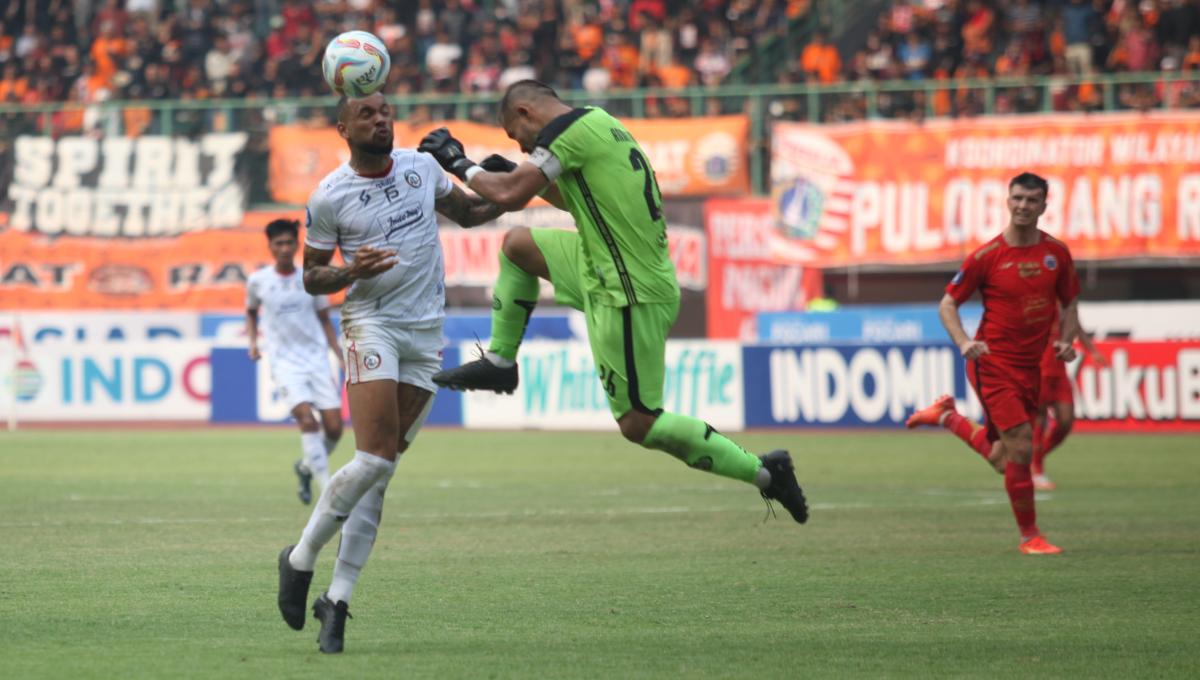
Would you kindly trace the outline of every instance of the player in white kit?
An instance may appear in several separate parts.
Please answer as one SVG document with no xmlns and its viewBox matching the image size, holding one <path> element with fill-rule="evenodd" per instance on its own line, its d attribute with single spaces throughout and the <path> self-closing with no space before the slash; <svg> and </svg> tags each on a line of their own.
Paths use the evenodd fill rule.
<svg viewBox="0 0 1200 680">
<path fill-rule="evenodd" d="M 318 640 L 322 653 L 342 652 L 349 597 L 375 540 L 385 492 L 398 458 L 410 445 L 429 412 L 435 387 L 431 376 L 441 369 L 442 329 L 444 314 L 444 268 L 435 210 L 467 228 L 492 220 L 504 211 L 452 184 L 433 157 L 410 150 L 393 150 L 392 109 L 380 92 L 366 97 L 339 101 L 337 130 L 350 146 L 351 158 L 327 176 L 310 197 L 304 257 L 304 284 L 311 294 L 329 294 L 349 287 L 342 309 L 343 342 L 347 375 L 347 392 L 357 449 L 353 459 L 333 475 L 318 501 L 298 543 L 280 552 L 278 606 L 287 624 L 297 630 L 304 628 L 307 596 L 318 552 L 341 528 L 341 539 L 329 589 L 312 603 L 313 616 L 322 622 Z M 340 250 L 345 266 L 330 265 L 335 248 Z"/>
<path fill-rule="evenodd" d="M 257 362 L 262 356 L 258 330 L 262 329 L 262 340 L 278 397 L 287 404 L 300 429 L 302 457 L 293 467 L 299 479 L 298 496 L 303 504 L 311 503 L 311 483 L 315 477 L 320 488 L 326 487 L 329 477 L 327 459 L 343 433 L 340 388 L 330 371 L 329 350 L 341 353 L 330 317 L 328 297 L 306 293 L 294 260 L 298 247 L 298 220 L 277 219 L 268 224 L 265 231 L 275 264 L 255 271 L 247 280 L 246 321 L 250 358 Z"/>
</svg>

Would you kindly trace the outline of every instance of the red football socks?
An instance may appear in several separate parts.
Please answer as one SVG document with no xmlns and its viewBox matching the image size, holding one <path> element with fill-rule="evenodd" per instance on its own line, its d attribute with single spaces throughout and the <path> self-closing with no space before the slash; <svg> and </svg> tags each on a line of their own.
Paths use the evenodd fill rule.
<svg viewBox="0 0 1200 680">
<path fill-rule="evenodd" d="M 1061 427 L 1057 421 L 1047 423 L 1048 427 L 1034 429 L 1034 449 L 1032 463 L 1032 468 L 1035 473 L 1040 474 L 1044 471 L 1044 460 L 1049 453 L 1060 445 L 1069 433 L 1069 429 Z"/>
<path fill-rule="evenodd" d="M 1028 539 L 1040 533 L 1036 524 L 1036 517 L 1033 482 L 1030 466 L 1008 462 L 1005 469 L 1005 486 L 1016 521 L 1023 538 Z"/>
<path fill-rule="evenodd" d="M 991 452 L 992 444 L 987 437 L 987 428 L 973 422 L 956 412 L 950 412 L 942 422 L 943 426 L 954 434 L 982 456 L 986 460 Z"/>
<path fill-rule="evenodd" d="M 1044 425 L 1035 420 L 1033 427 L 1033 443 L 1032 464 L 1031 469 L 1034 474 L 1042 474 L 1044 469 L 1043 466 L 1044 459 L 1048 451 L 1044 446 L 1045 434 Z"/>
<path fill-rule="evenodd" d="M 1043 458 L 1048 453 L 1059 446 L 1066 437 L 1069 431 L 1068 429 L 1064 428 L 1056 421 L 1051 428 L 1043 433 L 1043 436 L 1039 444 L 1039 449 Z"/>
</svg>

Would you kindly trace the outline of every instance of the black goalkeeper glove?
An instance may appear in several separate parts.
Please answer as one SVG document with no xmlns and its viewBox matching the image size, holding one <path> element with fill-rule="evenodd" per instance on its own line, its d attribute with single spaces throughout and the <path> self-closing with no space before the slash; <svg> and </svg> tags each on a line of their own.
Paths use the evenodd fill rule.
<svg viewBox="0 0 1200 680">
<path fill-rule="evenodd" d="M 479 163 L 480 167 L 489 172 L 507 173 L 511 172 L 517 168 L 517 164 L 498 154 L 494 154 L 487 157 Z"/>
<path fill-rule="evenodd" d="M 418 151 L 430 154 L 436 159 L 443 169 L 455 175 L 462 181 L 466 183 L 466 171 L 477 164 L 466 158 L 463 145 L 451 135 L 448 129 L 443 127 L 432 131 L 423 138 L 418 147 Z"/>
</svg>

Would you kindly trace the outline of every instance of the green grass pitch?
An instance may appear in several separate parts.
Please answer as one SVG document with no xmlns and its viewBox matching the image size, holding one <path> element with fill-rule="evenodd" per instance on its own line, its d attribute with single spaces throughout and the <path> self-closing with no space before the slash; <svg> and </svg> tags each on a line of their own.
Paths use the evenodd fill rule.
<svg viewBox="0 0 1200 680">
<path fill-rule="evenodd" d="M 1001 478 L 951 436 L 940 433 L 812 434 L 794 431 L 737 436 L 749 449 L 791 448 L 814 511 L 809 526 L 796 526 L 785 514 L 764 523 L 765 507 L 754 490 L 627 444 L 618 435 L 426 431 L 401 463 L 388 492 L 380 535 L 352 603 L 345 655 L 319 655 L 312 620 L 303 632 L 288 630 L 275 609 L 276 554 L 297 537 L 309 513 L 295 498 L 290 466 L 300 447 L 290 429 L 183 431 L 27 431 L 0 435 L 0 671 L 4 678 L 487 678 L 1196 677 L 1200 594 L 1200 438 L 1193 436 L 1075 436 L 1049 460 L 1059 491 L 1039 494 L 1040 525 L 1067 553 L 1060 557 L 1021 557 Z M 328 584 L 335 545 L 319 561 L 313 595 Z M 345 462 L 354 447 L 349 436 L 335 453 L 334 468 Z"/>
</svg>

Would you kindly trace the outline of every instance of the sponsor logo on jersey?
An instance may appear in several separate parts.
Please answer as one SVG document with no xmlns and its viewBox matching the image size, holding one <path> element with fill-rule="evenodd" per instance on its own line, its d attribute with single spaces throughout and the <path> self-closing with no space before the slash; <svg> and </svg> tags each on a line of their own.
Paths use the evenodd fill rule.
<svg viewBox="0 0 1200 680">
<path fill-rule="evenodd" d="M 415 188 L 419 188 L 422 183 L 420 175 L 416 172 L 412 170 L 409 170 L 404 173 L 405 180 L 410 187 Z"/>
<path fill-rule="evenodd" d="M 419 223 L 423 217 L 423 211 L 419 208 L 411 208 L 387 217 L 388 229 L 384 238 L 390 242 L 391 236 L 397 232 L 415 225 Z"/>
<path fill-rule="evenodd" d="M 963 270 L 959 270 L 954 276 L 951 281 L 951 285 L 957 285 L 961 283 L 963 279 L 964 275 Z"/>
</svg>

